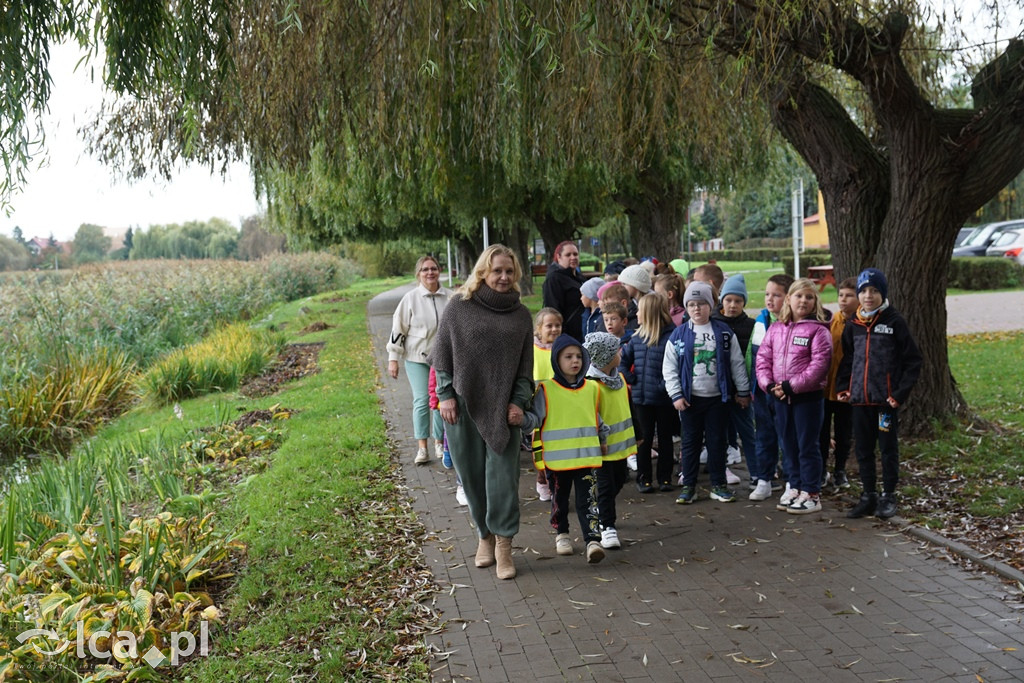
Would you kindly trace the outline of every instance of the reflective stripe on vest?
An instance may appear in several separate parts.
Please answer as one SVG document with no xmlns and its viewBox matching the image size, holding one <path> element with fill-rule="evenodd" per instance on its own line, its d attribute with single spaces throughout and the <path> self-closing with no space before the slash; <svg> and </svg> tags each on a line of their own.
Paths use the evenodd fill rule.
<svg viewBox="0 0 1024 683">
<path fill-rule="evenodd" d="M 607 461 L 615 461 L 624 459 L 637 452 L 635 434 L 629 406 L 628 390 L 624 382 L 620 389 L 613 389 L 601 382 L 594 380 L 599 386 L 601 395 L 600 410 L 600 415 L 605 424 L 611 429 L 606 441 L 608 453 L 602 458 Z"/>
<path fill-rule="evenodd" d="M 544 391 L 546 414 L 543 426 L 538 430 L 545 468 L 557 471 L 601 467 L 602 457 L 598 431 L 598 406 L 600 399 L 599 383 L 587 380 L 577 389 L 568 389 L 553 380 L 543 380 L 540 384 Z"/>
</svg>

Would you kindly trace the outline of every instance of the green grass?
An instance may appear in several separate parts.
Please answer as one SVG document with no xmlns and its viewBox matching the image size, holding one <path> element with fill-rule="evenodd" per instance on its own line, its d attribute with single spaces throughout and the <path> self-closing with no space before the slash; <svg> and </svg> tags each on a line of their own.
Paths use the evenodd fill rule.
<svg viewBox="0 0 1024 683">
<path fill-rule="evenodd" d="M 389 588 L 417 575 L 418 550 L 411 552 L 395 539 L 395 529 L 413 526 L 412 512 L 397 503 L 394 483 L 382 474 L 393 470 L 385 428 L 376 394 L 377 370 L 366 324 L 366 304 L 371 295 L 407 280 L 387 281 L 357 285 L 336 295 L 347 299 L 343 304 L 326 295 L 280 308 L 273 314 L 274 324 L 296 332 L 311 320 L 323 320 L 334 328 L 301 337 L 301 342 L 327 340 L 319 360 L 321 371 L 256 404 L 276 403 L 299 411 L 288 423 L 289 437 L 273 456 L 271 466 L 242 487 L 223 516 L 223 523 L 241 528 L 240 539 L 248 545 L 247 564 L 228 602 L 228 630 L 218 633 L 213 655 L 189 665 L 184 674 L 191 680 L 208 681 L 287 678 L 301 674 L 328 680 L 423 679 L 429 677 L 422 637 L 416 635 L 415 595 L 410 594 L 409 603 L 385 607 L 377 601 L 389 599 Z M 359 652 L 365 649 L 367 661 L 358 665 Z"/>
<path fill-rule="evenodd" d="M 935 437 L 922 440 L 908 440 L 901 448 L 905 469 L 911 473 L 903 492 L 906 497 L 924 501 L 938 498 L 934 514 L 922 512 L 914 520 L 936 528 L 949 525 L 949 509 L 959 509 L 977 517 L 1000 517 L 1024 510 L 1024 463 L 1020 456 L 1020 445 L 1024 439 L 1024 365 L 1020 361 L 1020 349 L 1024 347 L 1024 332 L 955 335 L 949 339 L 950 367 L 969 406 L 983 419 L 1000 426 L 997 430 L 979 430 L 970 425 L 937 425 Z"/>
</svg>

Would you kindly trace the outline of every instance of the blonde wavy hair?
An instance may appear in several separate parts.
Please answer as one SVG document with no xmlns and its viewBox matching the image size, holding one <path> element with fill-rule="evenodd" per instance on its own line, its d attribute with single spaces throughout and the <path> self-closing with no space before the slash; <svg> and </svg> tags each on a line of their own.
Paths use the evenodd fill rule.
<svg viewBox="0 0 1024 683">
<path fill-rule="evenodd" d="M 460 291 L 464 299 L 469 300 L 484 282 L 492 267 L 494 258 L 499 255 L 507 256 L 512 260 L 514 270 L 512 288 L 517 293 L 521 291 L 520 282 L 523 272 L 521 265 L 514 251 L 508 247 L 500 244 L 496 244 L 489 247 L 481 254 Z"/>
<path fill-rule="evenodd" d="M 801 278 L 794 281 L 788 290 L 787 295 L 779 315 L 779 320 L 785 323 L 792 322 L 793 316 L 789 301 L 789 297 L 799 291 L 806 289 L 811 290 L 815 296 L 815 305 L 814 318 L 820 321 L 826 320 L 821 300 L 819 293 L 818 284 L 808 278 Z"/>
<path fill-rule="evenodd" d="M 663 330 L 673 323 L 669 309 L 669 300 L 664 294 L 652 292 L 642 296 L 639 300 L 637 313 L 638 327 L 636 334 L 647 346 L 656 345 Z"/>
</svg>

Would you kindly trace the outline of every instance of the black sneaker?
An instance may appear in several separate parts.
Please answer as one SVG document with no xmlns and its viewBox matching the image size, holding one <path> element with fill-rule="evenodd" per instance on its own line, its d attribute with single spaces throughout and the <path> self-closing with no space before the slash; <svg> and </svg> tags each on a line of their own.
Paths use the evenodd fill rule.
<svg viewBox="0 0 1024 683">
<path fill-rule="evenodd" d="M 846 472 L 842 470 L 837 470 L 834 474 L 833 483 L 835 488 L 841 490 L 845 490 L 850 488 L 850 483 Z"/>
<path fill-rule="evenodd" d="M 898 506 L 897 503 L 896 494 L 892 492 L 886 492 L 881 495 L 878 501 L 877 509 L 875 513 L 878 518 L 883 519 L 888 519 L 896 515 Z"/>
<path fill-rule="evenodd" d="M 847 512 L 847 518 L 855 519 L 874 514 L 878 505 L 878 493 L 862 493 L 857 504 Z"/>
<path fill-rule="evenodd" d="M 651 484 L 651 483 L 642 477 L 637 477 L 636 487 L 639 493 L 646 494 L 655 492 L 655 488 Z"/>
<path fill-rule="evenodd" d="M 665 480 L 660 482 L 659 487 L 660 492 L 670 492 L 674 490 L 674 487 L 670 480 Z"/>
</svg>

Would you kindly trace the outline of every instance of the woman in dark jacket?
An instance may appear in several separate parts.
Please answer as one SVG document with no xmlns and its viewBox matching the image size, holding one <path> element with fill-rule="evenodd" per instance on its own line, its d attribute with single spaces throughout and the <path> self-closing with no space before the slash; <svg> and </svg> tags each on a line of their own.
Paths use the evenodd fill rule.
<svg viewBox="0 0 1024 683">
<path fill-rule="evenodd" d="M 564 241 L 557 246 L 554 252 L 554 262 L 549 265 L 543 287 L 543 306 L 557 309 L 563 318 L 562 331 L 579 341 L 583 342 L 582 321 L 584 307 L 579 293 L 584 280 L 579 271 L 579 252 L 577 247 L 572 241 Z"/>
<path fill-rule="evenodd" d="M 658 456 L 657 477 L 658 488 L 662 491 L 673 491 L 672 476 L 674 461 L 672 436 L 678 423 L 678 415 L 666 390 L 662 369 L 665 347 L 675 327 L 670 316 L 667 297 L 656 293 L 641 296 L 638 306 L 638 329 L 623 349 L 620 370 L 631 387 L 640 433 L 644 436 L 637 449 L 637 490 L 643 494 L 655 491 L 652 481 L 652 438 L 656 429 L 660 451 Z"/>
</svg>

